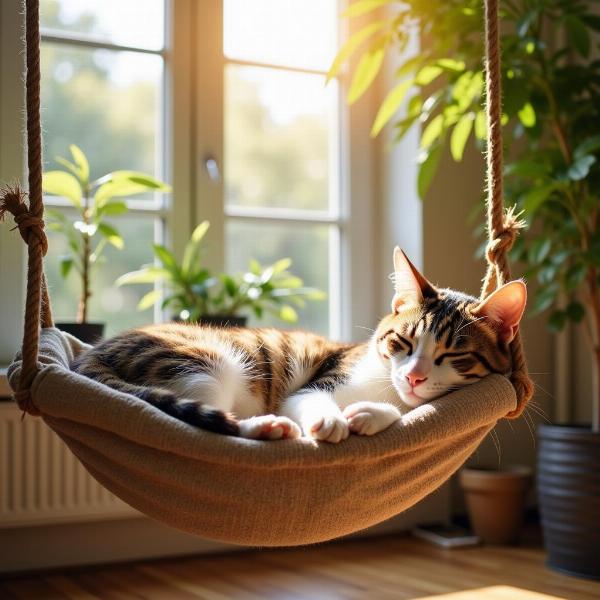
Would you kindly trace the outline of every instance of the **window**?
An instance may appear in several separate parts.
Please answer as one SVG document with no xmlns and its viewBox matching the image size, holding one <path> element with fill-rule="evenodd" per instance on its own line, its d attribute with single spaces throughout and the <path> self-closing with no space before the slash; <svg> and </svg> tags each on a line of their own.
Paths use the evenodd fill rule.
<svg viewBox="0 0 600 600">
<path fill-rule="evenodd" d="M 107 321 L 109 335 L 120 329 L 153 320 L 151 311 L 139 312 L 135 305 L 146 290 L 136 286 L 117 288 L 112 284 L 119 275 L 152 261 L 151 240 L 165 241 L 179 256 L 195 225 L 206 218 L 212 223 L 206 242 L 206 264 L 214 270 L 245 270 L 251 257 L 265 264 L 286 256 L 293 260 L 292 269 L 308 284 L 328 292 L 328 300 L 310 303 L 300 314 L 300 326 L 345 339 L 364 338 L 364 331 L 348 327 L 350 323 L 371 326 L 374 302 L 371 287 L 374 253 L 370 237 L 372 222 L 368 132 L 372 115 L 366 102 L 349 110 L 342 97 L 343 80 L 325 84 L 325 74 L 338 46 L 339 0 L 144 0 L 143 26 L 139 26 L 141 3 L 135 0 L 41 0 L 42 30 L 42 96 L 46 170 L 59 168 L 54 156 L 68 156 L 70 143 L 78 144 L 88 156 L 94 177 L 121 168 L 142 170 L 173 184 L 171 196 L 129 198 L 129 213 L 112 219 L 127 243 L 123 251 L 111 250 L 106 264 L 96 273 L 90 319 Z M 22 52 L 22 15 L 2 2 L 0 25 L 0 58 L 5 84 L 0 92 L 0 179 L 22 178 L 25 167 L 21 154 L 8 151 L 21 143 L 21 124 L 14 116 L 22 111 L 20 63 L 13 58 Z M 0 325 L 0 362 L 8 363 L 19 342 L 24 276 L 11 267 L 25 255 L 19 238 L 4 227 L 0 229 L 0 276 L 13 284 L 0 291 L 3 306 L 15 307 Z M 73 275 L 63 281 L 58 271 L 58 256 L 64 252 L 64 241 L 52 233 L 46 265 L 56 320 L 74 320 L 79 283 Z M 71 210 L 67 202 L 51 196 L 46 201 L 65 212 Z"/>
<path fill-rule="evenodd" d="M 337 0 L 224 0 L 224 158 L 227 267 L 236 271 L 245 268 L 251 256 L 265 264 L 285 256 L 293 259 L 293 269 L 308 285 L 328 291 L 329 302 L 310 302 L 302 312 L 302 326 L 328 334 L 339 335 L 338 308 L 341 200 L 340 191 L 340 113 L 337 81 L 325 86 L 325 74 L 335 54 L 337 39 Z"/>
<path fill-rule="evenodd" d="M 69 144 L 77 144 L 90 160 L 92 180 L 117 169 L 131 169 L 163 177 L 166 170 L 164 141 L 165 47 L 165 0 L 145 0 L 144 5 L 144 27 L 138 27 L 140 4 L 134 0 L 106 0 L 100 3 L 90 0 L 42 0 L 40 9 L 42 41 L 41 51 L 42 71 L 42 93 L 45 169 L 61 168 L 55 161 L 56 156 L 69 156 Z M 113 283 L 117 277 L 153 260 L 150 241 L 161 234 L 165 198 L 135 196 L 127 200 L 130 213 L 109 220 L 123 236 L 126 245 L 123 251 L 107 245 L 104 263 L 92 274 L 91 320 L 106 321 L 108 334 L 152 320 L 152 314 L 139 312 L 135 307 L 145 290 L 135 286 L 117 288 Z M 61 235 L 50 232 L 50 248 L 45 263 L 56 321 L 72 321 L 76 313 L 80 282 L 73 274 L 63 280 L 59 270 L 59 257 L 68 250 L 66 242 Z M 69 211 L 56 197 L 46 196 L 46 205 Z"/>
</svg>

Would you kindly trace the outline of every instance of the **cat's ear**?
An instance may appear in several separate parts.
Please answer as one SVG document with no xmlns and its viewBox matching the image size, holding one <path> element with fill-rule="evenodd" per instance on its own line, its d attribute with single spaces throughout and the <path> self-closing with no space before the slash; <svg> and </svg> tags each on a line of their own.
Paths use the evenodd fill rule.
<svg viewBox="0 0 600 600">
<path fill-rule="evenodd" d="M 401 309 L 422 304 L 425 297 L 433 297 L 437 295 L 435 289 L 410 261 L 399 247 L 395 247 L 393 257 L 394 265 L 394 273 L 393 277 L 395 292 L 392 302 L 392 310 L 395 314 Z"/>
<path fill-rule="evenodd" d="M 502 339 L 508 343 L 515 337 L 525 308 L 527 297 L 527 291 L 525 282 L 518 280 L 507 283 L 491 294 L 477 307 L 472 312 L 475 316 L 488 318 L 498 330 Z"/>
</svg>

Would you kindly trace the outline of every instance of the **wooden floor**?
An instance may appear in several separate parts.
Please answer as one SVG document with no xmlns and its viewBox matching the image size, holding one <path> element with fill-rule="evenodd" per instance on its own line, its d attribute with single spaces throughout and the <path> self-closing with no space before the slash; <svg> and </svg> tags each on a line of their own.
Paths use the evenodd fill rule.
<svg viewBox="0 0 600 600">
<path fill-rule="evenodd" d="M 375 599 L 496 600 L 547 600 L 551 598 L 598 600 L 600 596 L 600 583 L 564 576 L 544 568 L 544 555 L 537 545 L 527 544 L 517 548 L 483 547 L 443 550 L 409 537 L 385 537 L 335 543 L 303 549 L 257 551 L 146 562 L 15 578 L 0 579 L 0 599 L 98 599 L 105 600 L 162 599 L 253 600 L 276 599 L 294 600 Z"/>
</svg>

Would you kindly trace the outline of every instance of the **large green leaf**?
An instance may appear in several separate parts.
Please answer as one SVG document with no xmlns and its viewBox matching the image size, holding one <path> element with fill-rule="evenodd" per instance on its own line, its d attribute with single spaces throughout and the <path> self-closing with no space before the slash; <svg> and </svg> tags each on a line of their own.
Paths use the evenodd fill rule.
<svg viewBox="0 0 600 600">
<path fill-rule="evenodd" d="M 67 198 L 77 208 L 81 208 L 82 189 L 78 180 L 72 175 L 63 171 L 48 171 L 43 174 L 42 186 L 45 193 L 51 194 Z"/>
<path fill-rule="evenodd" d="M 98 186 L 95 195 L 95 202 L 97 206 L 101 206 L 111 198 L 130 196 L 150 191 L 159 192 L 167 192 L 171 191 L 171 187 L 163 182 L 153 177 L 146 174 L 134 171 L 127 171 L 123 170 L 110 173 L 93 183 Z"/>
<path fill-rule="evenodd" d="M 418 173 L 417 184 L 418 193 L 420 198 L 423 199 L 429 187 L 437 169 L 441 156 L 441 146 L 437 146 L 426 153 L 420 165 Z"/>
<path fill-rule="evenodd" d="M 89 169 L 89 164 L 85 155 L 81 149 L 74 144 L 70 144 L 69 148 L 75 164 L 78 168 L 79 176 L 80 181 L 85 185 L 88 183 L 90 170 Z"/>
<path fill-rule="evenodd" d="M 390 40 L 392 39 L 390 33 L 378 38 L 363 55 L 358 64 L 354 73 L 348 94 L 348 101 L 350 105 L 358 100 L 367 90 L 377 75 L 382 65 L 385 54 L 385 49 Z"/>
<path fill-rule="evenodd" d="M 450 139 L 450 150 L 453 158 L 456 162 L 460 162 L 462 159 L 465 147 L 468 139 L 473 127 L 474 117 L 473 113 L 468 113 L 463 115 L 453 129 Z"/>
<path fill-rule="evenodd" d="M 376 116 L 374 123 L 371 130 L 371 137 L 375 137 L 377 135 L 398 109 L 402 103 L 413 82 L 409 79 L 398 84 L 388 93 L 381 105 Z"/>
<path fill-rule="evenodd" d="M 144 284 L 153 283 L 165 279 L 169 279 L 170 273 L 165 269 L 153 265 L 149 265 L 139 270 L 127 273 L 119 277 L 116 281 L 117 286 L 133 284 Z"/>
<path fill-rule="evenodd" d="M 382 20 L 370 24 L 352 35 L 341 48 L 335 58 L 326 76 L 327 83 L 337 75 L 342 65 L 351 57 L 361 44 L 377 32 L 387 25 L 386 21 Z"/>
</svg>

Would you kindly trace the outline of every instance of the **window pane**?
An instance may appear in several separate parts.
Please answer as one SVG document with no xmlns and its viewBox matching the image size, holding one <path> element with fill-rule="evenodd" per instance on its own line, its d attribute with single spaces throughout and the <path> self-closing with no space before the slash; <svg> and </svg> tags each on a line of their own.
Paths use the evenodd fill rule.
<svg viewBox="0 0 600 600">
<path fill-rule="evenodd" d="M 67 156 L 69 144 L 79 145 L 90 161 L 92 179 L 116 169 L 131 169 L 157 174 L 156 165 L 163 162 L 156 159 L 160 152 L 161 112 L 161 96 L 163 72 L 162 57 L 153 55 L 82 48 L 45 42 L 42 46 L 42 102 L 46 168 L 54 168 L 53 159 L 57 156 Z"/>
<path fill-rule="evenodd" d="M 125 240 L 125 248 L 120 251 L 109 245 L 105 251 L 105 261 L 93 268 L 91 275 L 92 296 L 90 301 L 88 320 L 106 322 L 105 334 L 109 336 L 125 329 L 152 322 L 153 318 L 153 310 L 138 311 L 136 307 L 140 299 L 152 287 L 144 285 L 136 285 L 117 287 L 113 283 L 121 274 L 138 269 L 142 265 L 153 261 L 151 242 L 154 238 L 155 219 L 151 216 L 129 215 L 112 221 Z M 45 260 L 45 266 L 51 298 L 54 317 L 56 321 L 75 322 L 81 285 L 80 278 L 73 268 L 66 280 L 60 274 L 59 256 L 70 253 L 64 236 L 49 230 L 49 250 Z"/>
<path fill-rule="evenodd" d="M 230 58 L 317 70 L 327 71 L 335 54 L 337 39 L 337 27 L 336 20 L 337 0 L 224 0 L 224 51 L 226 56 Z"/>
<path fill-rule="evenodd" d="M 229 219 L 226 225 L 227 251 L 227 271 L 232 272 L 247 272 L 250 259 L 255 259 L 265 266 L 281 258 L 291 258 L 293 263 L 289 270 L 304 280 L 305 285 L 328 292 L 329 268 L 329 227 L 325 225 L 314 225 L 258 223 L 235 219 Z M 327 335 L 329 331 L 328 300 L 308 301 L 305 309 L 298 309 L 300 321 L 292 327 L 301 327 Z M 285 327 L 284 323 L 273 317 L 267 316 L 260 321 L 253 317 L 249 320 L 256 326 L 270 326 Z"/>
<path fill-rule="evenodd" d="M 86 34 L 100 40 L 128 46 L 159 50 L 164 46 L 164 0 L 124 0 L 41 0 L 40 9 L 41 28 L 73 34 Z"/>
<path fill-rule="evenodd" d="M 331 199 L 338 197 L 335 190 L 337 170 L 331 166 L 337 164 L 337 114 L 335 85 L 324 86 L 324 76 L 294 73 L 265 68 L 228 65 L 225 74 L 225 189 L 227 206 L 273 207 L 320 210 L 327 210 Z"/>
</svg>

